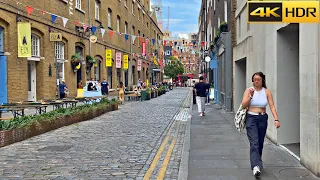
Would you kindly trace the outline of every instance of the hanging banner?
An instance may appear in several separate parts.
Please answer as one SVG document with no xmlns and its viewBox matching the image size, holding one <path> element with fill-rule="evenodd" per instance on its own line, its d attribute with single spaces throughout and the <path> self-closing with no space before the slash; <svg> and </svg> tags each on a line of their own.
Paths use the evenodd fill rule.
<svg viewBox="0 0 320 180">
<path fill-rule="evenodd" d="M 107 49 L 106 52 L 106 67 L 112 67 L 112 50 L 111 49 Z"/>
<path fill-rule="evenodd" d="M 141 71 L 142 61 L 140 58 L 138 61 L 137 67 L 137 71 Z"/>
<path fill-rule="evenodd" d="M 143 42 L 142 45 L 142 55 L 145 56 L 146 56 L 146 42 Z"/>
<path fill-rule="evenodd" d="M 159 65 L 157 61 L 157 57 L 155 55 L 154 58 L 154 63 L 157 67 Z"/>
<path fill-rule="evenodd" d="M 121 70 L 121 52 L 116 52 L 116 68 L 120 68 Z"/>
<path fill-rule="evenodd" d="M 123 58 L 123 69 L 128 69 L 128 55 L 124 55 Z"/>
<path fill-rule="evenodd" d="M 31 57 L 31 24 L 28 22 L 18 22 L 18 57 Z"/>
</svg>

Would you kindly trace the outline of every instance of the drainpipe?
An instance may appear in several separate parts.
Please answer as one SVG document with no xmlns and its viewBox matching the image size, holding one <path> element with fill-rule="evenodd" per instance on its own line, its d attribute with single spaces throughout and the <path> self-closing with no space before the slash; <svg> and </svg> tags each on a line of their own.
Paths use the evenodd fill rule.
<svg viewBox="0 0 320 180">
<path fill-rule="evenodd" d="M 90 0 L 88 0 L 88 18 L 89 16 L 88 21 L 88 25 L 91 26 L 91 13 L 90 8 L 91 10 Z M 92 46 L 91 48 L 92 45 L 90 41 L 90 39 L 88 39 L 89 43 L 89 54 L 91 57 Z M 89 73 L 91 74 L 91 69 Z"/>
<path fill-rule="evenodd" d="M 133 81 L 132 76 L 133 78 L 132 69 L 133 57 L 132 52 L 133 40 L 131 35 L 130 37 L 130 56 L 129 67 L 127 71 L 128 71 L 128 82 L 129 86 L 133 85 Z M 127 27 L 131 29 L 130 34 L 133 35 L 132 20 L 132 8 L 130 12 L 129 11 L 130 15 L 130 20 L 129 27 Z"/>
</svg>

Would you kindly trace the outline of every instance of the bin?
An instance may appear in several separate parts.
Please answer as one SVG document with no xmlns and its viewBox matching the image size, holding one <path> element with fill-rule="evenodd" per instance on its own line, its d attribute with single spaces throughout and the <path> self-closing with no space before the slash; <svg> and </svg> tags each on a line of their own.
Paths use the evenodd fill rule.
<svg viewBox="0 0 320 180">
<path fill-rule="evenodd" d="M 141 101 L 143 101 L 147 100 L 147 94 L 146 90 L 141 90 Z"/>
</svg>

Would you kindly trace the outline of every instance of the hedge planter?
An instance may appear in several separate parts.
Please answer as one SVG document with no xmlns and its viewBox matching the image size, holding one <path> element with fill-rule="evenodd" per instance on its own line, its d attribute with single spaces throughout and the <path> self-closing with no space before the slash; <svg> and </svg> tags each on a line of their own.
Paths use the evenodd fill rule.
<svg viewBox="0 0 320 180">
<path fill-rule="evenodd" d="M 47 120 L 43 119 L 38 121 L 35 121 L 31 124 L 27 126 L 23 127 L 18 127 L 11 130 L 0 130 L 0 147 L 2 147 L 21 141 L 50 131 L 61 127 L 66 126 L 83 121 L 89 120 L 93 118 L 97 117 L 107 112 L 118 110 L 118 104 L 116 103 L 114 104 L 108 104 L 95 107 L 88 110 L 84 108 L 80 110 L 71 115 L 63 115 L 58 117 L 54 120 Z"/>
</svg>

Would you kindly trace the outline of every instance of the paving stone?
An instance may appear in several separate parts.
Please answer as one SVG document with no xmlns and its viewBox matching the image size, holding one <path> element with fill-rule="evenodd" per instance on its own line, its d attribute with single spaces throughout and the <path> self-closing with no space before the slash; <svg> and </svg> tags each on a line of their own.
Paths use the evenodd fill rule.
<svg viewBox="0 0 320 180">
<path fill-rule="evenodd" d="M 173 117 L 181 108 L 190 90 L 189 88 L 178 88 L 157 98 L 142 102 L 132 101 L 120 106 L 118 111 L 108 113 L 94 119 L 65 127 L 52 131 L 6 147 L 1 148 L 0 155 L 0 179 L 8 179 L 9 176 L 21 176 L 21 179 L 33 178 L 36 179 L 104 179 L 112 180 L 123 179 L 143 179 L 144 175 L 151 163 L 162 140 L 166 134 L 167 127 L 172 121 Z M 184 134 L 184 126 L 182 125 L 178 131 L 178 139 L 167 170 L 171 172 L 167 176 L 177 177 L 178 172 L 170 168 L 176 169 L 179 167 L 180 155 Z M 183 120 L 187 116 L 182 113 L 178 118 Z"/>
</svg>

